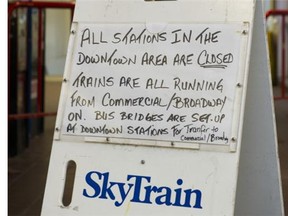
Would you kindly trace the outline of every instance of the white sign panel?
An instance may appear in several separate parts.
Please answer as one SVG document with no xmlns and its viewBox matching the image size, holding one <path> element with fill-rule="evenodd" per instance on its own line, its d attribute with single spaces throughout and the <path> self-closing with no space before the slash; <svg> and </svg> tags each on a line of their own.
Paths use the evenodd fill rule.
<svg viewBox="0 0 288 216">
<path fill-rule="evenodd" d="M 143 139 L 162 141 L 191 142 L 226 145 L 231 141 L 233 120 L 238 113 L 234 112 L 235 103 L 239 97 L 239 88 L 243 78 L 240 74 L 239 68 L 242 63 L 240 57 L 241 37 L 247 28 L 243 23 L 220 24 L 102 24 L 79 23 L 77 29 L 74 33 L 74 51 L 72 57 L 71 73 L 67 83 L 69 85 L 62 126 L 62 134 L 67 135 Z"/>
<path fill-rule="evenodd" d="M 277 154 L 272 120 L 273 116 L 268 84 L 268 67 L 262 63 L 267 62 L 266 57 L 263 20 L 260 15 L 261 1 L 218 0 L 206 1 L 195 0 L 159 1 L 128 0 L 122 1 L 78 0 L 75 9 L 66 62 L 47 180 L 41 215 L 132 215 L 257 215 L 269 213 L 281 215 L 279 176 L 275 175 L 277 168 Z M 74 164 L 74 174 L 71 175 L 69 164 Z M 244 120 L 244 111 L 247 91 L 248 98 Z M 254 20 L 254 8 L 258 11 Z M 248 81 L 248 68 L 251 73 Z"/>
<path fill-rule="evenodd" d="M 250 215 L 282 212 L 277 204 L 279 196 L 274 192 L 277 185 L 277 178 L 270 171 L 276 172 L 276 157 L 273 140 L 272 113 L 269 107 L 268 72 L 265 65 L 264 32 L 258 29 L 264 27 L 260 13 L 254 18 L 254 9 L 261 8 L 260 1 L 250 0 L 217 0 L 207 1 L 195 0 L 159 1 L 127 0 L 123 1 L 89 0 L 78 0 L 75 9 L 65 68 L 47 180 L 41 215 L 45 216 L 56 215 L 70 216 L 77 215 L 186 215 Z M 265 119 L 259 110 L 265 104 Z M 69 164 L 74 164 L 74 174 L 71 175 Z M 248 68 L 251 75 L 248 81 Z M 246 92 L 249 96 L 246 104 Z M 272 181 L 276 187 L 270 187 Z M 273 160 L 260 161 L 264 158 Z M 245 102 L 247 108 L 244 116 Z M 269 190 L 262 190 L 268 186 Z"/>
</svg>

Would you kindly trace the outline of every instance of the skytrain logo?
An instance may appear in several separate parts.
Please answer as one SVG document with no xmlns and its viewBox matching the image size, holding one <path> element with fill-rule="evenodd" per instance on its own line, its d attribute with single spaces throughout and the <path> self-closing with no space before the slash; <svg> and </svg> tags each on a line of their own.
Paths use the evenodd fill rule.
<svg viewBox="0 0 288 216">
<path fill-rule="evenodd" d="M 179 178 L 175 183 L 175 187 L 172 188 L 168 186 L 157 186 L 152 184 L 152 178 L 149 176 L 131 175 L 127 175 L 126 182 L 115 182 L 110 180 L 109 172 L 102 173 L 95 171 L 91 171 L 86 174 L 85 180 L 87 184 L 87 187 L 83 189 L 83 196 L 87 198 L 104 199 L 113 201 L 115 206 L 119 207 L 126 201 L 137 203 L 156 205 L 176 206 L 180 207 L 202 209 L 202 205 L 201 202 L 202 198 L 202 194 L 201 190 L 197 189 L 190 189 L 192 188 L 185 189 L 181 187 L 183 184 L 183 180 Z"/>
</svg>

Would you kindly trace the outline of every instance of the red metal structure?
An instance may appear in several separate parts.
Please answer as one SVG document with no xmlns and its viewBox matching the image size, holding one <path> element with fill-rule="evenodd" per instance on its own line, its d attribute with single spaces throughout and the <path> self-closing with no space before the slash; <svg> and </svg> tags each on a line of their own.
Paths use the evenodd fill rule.
<svg viewBox="0 0 288 216">
<path fill-rule="evenodd" d="M 288 99 L 288 95 L 286 93 L 286 87 L 285 83 L 287 62 L 287 43 L 286 38 L 288 34 L 287 33 L 287 27 L 285 30 L 285 25 L 287 25 L 288 10 L 268 10 L 266 14 L 266 19 L 268 19 L 268 17 L 272 16 L 281 18 L 281 30 L 280 28 L 281 40 L 280 46 L 281 52 L 281 78 L 280 82 L 281 90 L 280 96 L 276 96 L 273 98 L 278 99 Z M 285 31 L 286 29 L 286 33 Z"/>
<path fill-rule="evenodd" d="M 45 64 L 44 56 L 45 36 L 45 27 L 46 9 L 67 9 L 71 11 L 71 18 L 73 15 L 75 4 L 74 2 L 31 1 L 20 1 L 8 3 L 8 92 L 8 156 L 15 156 L 29 146 L 30 140 L 33 136 L 36 136 L 44 131 L 44 117 L 51 116 L 56 116 L 57 112 L 45 112 L 44 107 L 44 80 L 45 76 L 44 72 Z"/>
<path fill-rule="evenodd" d="M 43 68 L 43 52 L 44 47 L 43 42 L 43 15 L 42 17 L 43 10 L 50 8 L 51 9 L 71 9 L 72 15 L 74 10 L 75 4 L 74 2 L 52 2 L 24 1 L 20 1 L 18 2 L 8 3 L 8 88 L 9 90 L 11 68 L 10 69 L 11 61 L 10 57 L 11 47 L 11 42 L 9 38 L 11 27 L 11 18 L 13 11 L 19 8 L 37 8 L 39 11 L 38 17 L 39 21 L 38 36 L 38 52 L 37 73 L 38 77 L 37 88 L 37 113 L 29 113 L 11 114 L 7 116 L 9 120 L 33 118 L 40 118 L 46 116 L 56 115 L 56 112 L 42 112 L 43 108 L 42 105 L 44 100 L 42 96 L 43 94 L 42 89 L 42 85 L 44 77 Z M 10 98 L 10 93 L 8 89 L 8 98 Z"/>
</svg>

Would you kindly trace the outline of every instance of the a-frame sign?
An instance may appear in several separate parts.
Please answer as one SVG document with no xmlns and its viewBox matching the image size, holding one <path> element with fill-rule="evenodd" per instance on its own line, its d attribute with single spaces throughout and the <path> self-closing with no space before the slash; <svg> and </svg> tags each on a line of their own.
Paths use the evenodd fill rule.
<svg viewBox="0 0 288 216">
<path fill-rule="evenodd" d="M 141 0 L 107 1 L 95 0 L 77 0 L 69 44 L 57 118 L 42 210 L 42 215 L 234 215 L 283 215 L 283 207 L 270 80 L 269 75 L 262 6 L 261 1 L 247 0 L 208 0 L 147 1 Z M 63 198 L 68 177 L 70 163 L 74 163 L 73 183 L 69 202 L 65 203 Z"/>
</svg>

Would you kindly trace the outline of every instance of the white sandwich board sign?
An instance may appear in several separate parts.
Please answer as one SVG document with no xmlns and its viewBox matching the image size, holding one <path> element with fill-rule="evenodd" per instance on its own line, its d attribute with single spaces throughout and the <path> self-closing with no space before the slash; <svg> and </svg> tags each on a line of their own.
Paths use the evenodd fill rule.
<svg viewBox="0 0 288 216">
<path fill-rule="evenodd" d="M 264 77 L 259 79 L 266 89 L 270 90 L 268 71 L 268 66 L 260 63 L 263 59 L 267 60 L 263 27 L 255 33 L 255 21 L 263 25 L 261 4 L 252 0 L 234 1 L 223 0 L 200 1 L 194 0 L 158 1 L 127 0 L 123 1 L 77 0 L 75 8 L 57 117 L 44 199 L 42 209 L 42 215 L 218 215 L 251 214 L 271 211 L 277 215 L 283 214 L 282 200 L 271 95 L 262 93 L 256 94 L 247 102 L 249 94 L 253 95 L 251 85 L 257 86 L 258 80 L 250 80 L 251 73 L 259 74 L 265 72 Z M 270 166 L 264 168 L 263 175 L 255 174 L 254 169 L 262 169 L 248 152 L 253 149 L 260 155 L 264 153 L 259 146 L 259 140 L 269 153 Z M 63 204 L 63 195 L 67 177 L 67 168 L 70 161 L 76 165 L 73 181 L 73 190 L 70 201 L 67 205 Z M 256 177 L 260 179 L 267 174 L 271 175 L 267 180 L 259 182 L 272 189 L 268 193 L 257 189 L 253 182 L 249 187 L 245 185 Z M 268 101 L 269 106 L 265 108 L 266 122 L 269 126 L 264 126 L 263 118 L 258 117 L 253 108 L 259 110 L 260 100 Z M 250 121 L 262 128 L 261 134 L 248 134 L 253 128 L 246 123 Z M 252 48 L 254 42 L 264 47 L 264 52 L 255 54 Z M 246 202 L 248 193 L 253 193 L 250 207 Z M 242 160 L 242 156 L 252 163 L 246 164 Z M 272 137 L 268 142 L 265 136 Z M 241 172 L 250 175 L 243 177 Z"/>
</svg>

